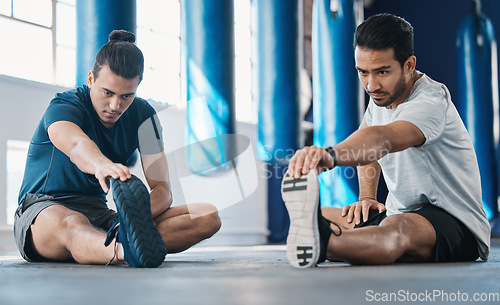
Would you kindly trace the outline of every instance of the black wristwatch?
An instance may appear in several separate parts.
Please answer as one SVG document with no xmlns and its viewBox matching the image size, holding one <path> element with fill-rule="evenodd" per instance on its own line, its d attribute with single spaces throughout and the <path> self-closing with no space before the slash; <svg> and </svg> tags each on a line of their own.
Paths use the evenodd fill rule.
<svg viewBox="0 0 500 305">
<path fill-rule="evenodd" d="M 328 147 L 324 149 L 332 156 L 333 160 L 333 165 L 331 169 L 335 168 L 337 164 L 337 158 L 336 154 L 334 150 L 331 146 Z"/>
</svg>

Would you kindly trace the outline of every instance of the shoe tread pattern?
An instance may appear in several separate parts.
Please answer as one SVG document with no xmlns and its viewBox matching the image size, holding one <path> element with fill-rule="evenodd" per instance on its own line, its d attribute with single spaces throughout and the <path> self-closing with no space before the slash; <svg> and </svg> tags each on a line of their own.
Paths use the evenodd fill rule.
<svg viewBox="0 0 500 305">
<path fill-rule="evenodd" d="M 282 182 L 282 194 L 290 219 L 290 226 L 287 241 L 287 257 L 289 261 L 294 267 L 303 268 L 313 267 L 317 264 L 319 257 L 319 234 L 317 222 L 317 210 L 319 207 L 319 189 L 316 171 L 312 170 L 308 175 L 304 175 L 296 179 L 286 174 Z"/>
<path fill-rule="evenodd" d="M 113 180 L 112 186 L 113 190 L 113 197 L 120 216 L 121 224 L 127 227 L 129 245 L 134 249 L 138 260 L 142 267 L 157 267 L 162 264 L 167 253 L 166 247 L 162 237 L 153 222 L 150 205 L 149 192 L 145 186 L 139 178 L 132 176 L 133 177 L 124 182 L 120 180 Z"/>
</svg>

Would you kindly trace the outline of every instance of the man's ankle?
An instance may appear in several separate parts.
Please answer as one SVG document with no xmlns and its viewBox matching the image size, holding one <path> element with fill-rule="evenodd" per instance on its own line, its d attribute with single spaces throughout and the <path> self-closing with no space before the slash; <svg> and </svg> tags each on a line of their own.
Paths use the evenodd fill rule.
<svg viewBox="0 0 500 305">
<path fill-rule="evenodd" d="M 124 254 L 124 252 L 122 244 L 117 242 L 116 247 L 116 260 L 120 263 L 125 263 Z"/>
</svg>

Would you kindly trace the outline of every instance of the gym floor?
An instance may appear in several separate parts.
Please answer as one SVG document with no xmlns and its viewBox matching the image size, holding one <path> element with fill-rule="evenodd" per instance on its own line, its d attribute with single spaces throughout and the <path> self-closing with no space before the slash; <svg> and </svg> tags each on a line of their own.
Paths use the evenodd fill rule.
<svg viewBox="0 0 500 305">
<path fill-rule="evenodd" d="M 0 304 L 49 304 L 53 305 L 106 304 L 252 304 L 360 304 L 393 302 L 398 303 L 419 304 L 423 303 L 452 304 L 465 301 L 477 304 L 500 304 L 500 239 L 493 239 L 490 259 L 486 262 L 431 264 L 397 264 L 382 266 L 354 266 L 344 263 L 326 263 L 317 268 L 298 270 L 287 264 L 285 246 L 226 247 L 211 247 L 197 246 L 183 253 L 168 255 L 165 262 L 158 269 L 135 269 L 124 266 L 90 266 L 74 264 L 48 263 L 27 263 L 16 253 L 0 255 Z"/>
</svg>

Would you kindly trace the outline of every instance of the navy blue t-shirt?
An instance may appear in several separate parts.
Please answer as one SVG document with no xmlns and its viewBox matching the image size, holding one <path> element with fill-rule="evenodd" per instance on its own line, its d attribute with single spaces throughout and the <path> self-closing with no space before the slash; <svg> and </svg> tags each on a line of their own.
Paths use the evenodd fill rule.
<svg viewBox="0 0 500 305">
<path fill-rule="evenodd" d="M 94 175 L 84 173 L 62 152 L 53 145 L 48 136 L 47 129 L 52 123 L 59 121 L 69 121 L 78 125 L 89 138 L 94 141 L 102 153 L 113 162 L 125 164 L 139 146 L 138 129 L 145 120 L 154 116 L 156 112 L 145 100 L 136 97 L 130 106 L 122 115 L 113 128 L 109 129 L 103 125 L 93 107 L 90 97 L 90 90 L 86 85 L 60 93 L 51 101 L 30 142 L 23 181 L 19 196 L 20 203 L 27 193 L 39 194 L 40 193 L 54 196 L 67 195 L 82 195 L 98 197 L 105 200 L 105 194 Z"/>
</svg>

